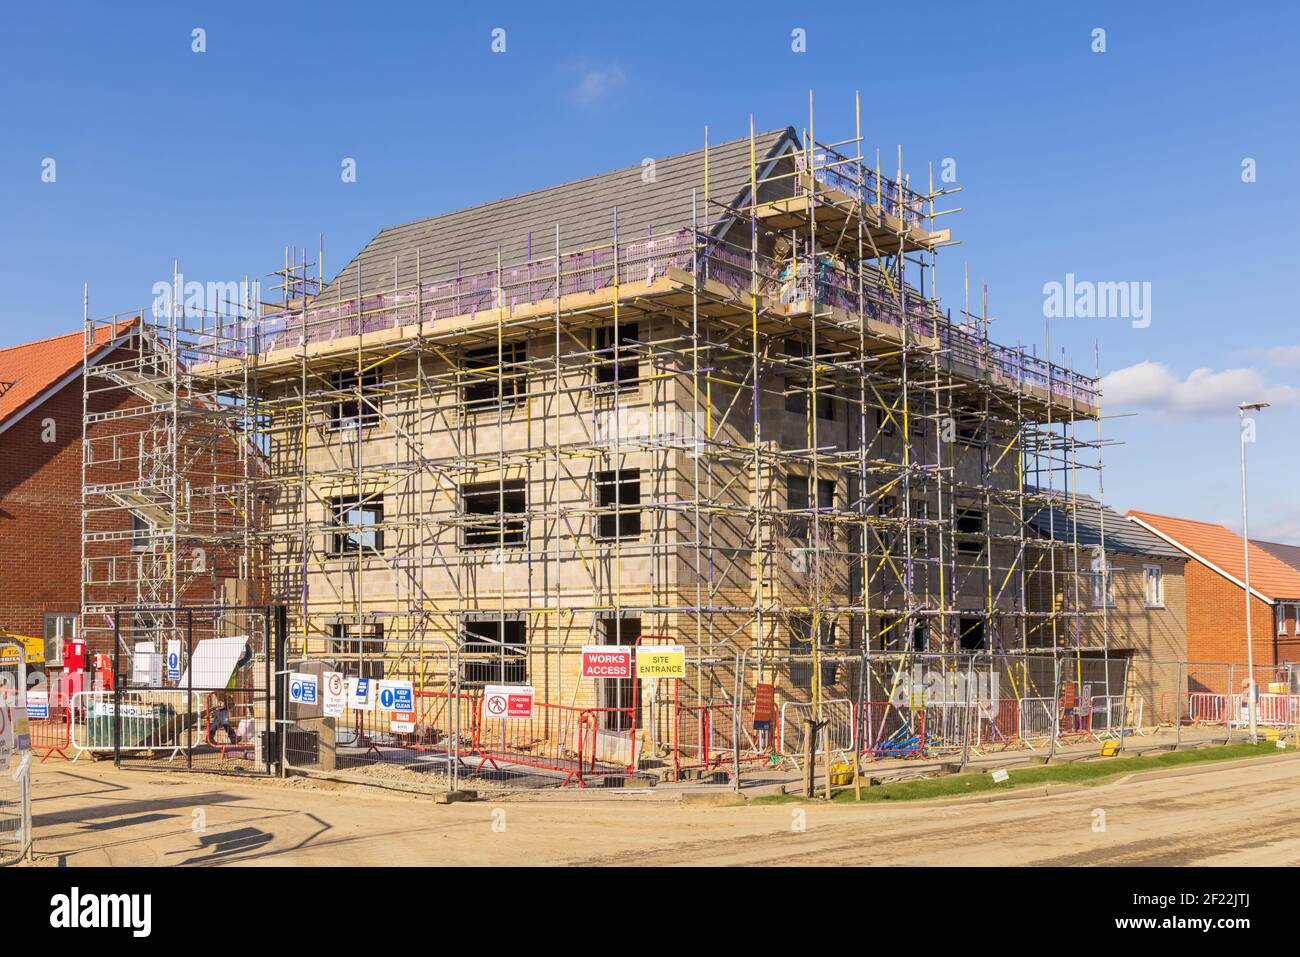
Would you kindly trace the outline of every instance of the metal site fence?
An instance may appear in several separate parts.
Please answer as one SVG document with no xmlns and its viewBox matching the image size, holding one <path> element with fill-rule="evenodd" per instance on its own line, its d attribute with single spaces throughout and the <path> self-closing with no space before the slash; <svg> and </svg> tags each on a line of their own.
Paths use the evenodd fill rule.
<svg viewBox="0 0 1300 957">
<path fill-rule="evenodd" d="M 1140 676 L 1149 675 L 1144 686 L 1146 703 L 1156 709 L 1155 725 L 1175 728 L 1177 742 L 1226 741 L 1242 737 L 1249 732 L 1253 698 L 1256 730 L 1259 737 L 1270 741 L 1300 733 L 1300 677 L 1294 664 L 1247 666 L 1243 664 L 1192 662 L 1135 663 L 1134 670 Z"/>
<path fill-rule="evenodd" d="M 619 657 L 620 669 L 593 662 L 593 645 L 494 644 L 471 632 L 456 646 L 441 640 L 403 642 L 399 654 L 379 642 L 348 640 L 285 660 L 284 764 L 287 769 L 393 786 L 449 791 L 465 786 L 491 792 L 566 786 L 597 787 L 643 783 L 671 767 L 673 778 L 694 769 L 715 769 L 731 762 L 738 711 L 730 695 L 738 672 L 736 657 L 682 652 L 684 678 L 638 678 L 635 671 L 636 649 L 663 644 L 650 636 L 629 636 L 626 644 L 597 647 L 594 658 Z"/>
<path fill-rule="evenodd" d="M 66 715 L 66 742 L 76 758 L 86 752 L 112 755 L 118 766 L 271 774 L 275 752 L 272 671 L 274 648 L 271 608 L 205 607 L 125 608 L 113 612 L 114 648 L 111 675 L 80 686 L 68 684 L 51 692 L 51 722 L 42 739 L 48 754 L 59 750 Z"/>
<path fill-rule="evenodd" d="M 24 659 L 25 650 L 19 643 L 0 641 L 0 866 L 17 863 L 29 855 L 32 839 L 30 768 L 31 745 L 27 717 L 28 704 L 26 697 L 27 682 Z"/>
<path fill-rule="evenodd" d="M 462 755 L 467 754 L 477 728 L 470 696 L 457 690 L 454 649 L 445 641 L 404 641 L 400 654 L 384 654 L 382 644 L 361 639 L 327 644 L 311 653 L 296 654 L 284 662 L 285 720 L 282 757 L 285 769 L 344 776 L 373 783 L 416 786 L 442 790 L 455 790 Z"/>
<path fill-rule="evenodd" d="M 749 771 L 761 767 L 806 771 L 810 762 L 830 769 L 832 775 L 848 775 L 852 766 L 903 759 L 930 759 L 966 763 L 979 756 L 1013 749 L 1052 754 L 1058 747 L 1091 740 L 1120 739 L 1134 730 L 1128 710 L 1128 661 L 1116 658 L 1035 656 L 1031 655 L 843 653 L 790 654 L 750 648 L 742 657 L 741 675 L 733 696 L 744 703 L 732 734 L 745 743 L 734 758 L 736 787 Z"/>
<path fill-rule="evenodd" d="M 126 766 L 261 773 L 300 772 L 418 790 L 499 792 L 558 787 L 624 787 L 693 780 L 733 785 L 825 773 L 840 784 L 865 767 L 904 768 L 915 762 L 966 764 L 1008 751 L 1043 754 L 1156 735 L 1191 744 L 1241 738 L 1249 727 L 1252 700 L 1260 737 L 1279 737 L 1300 731 L 1300 674 L 1288 666 L 1277 668 L 1080 654 L 905 653 L 826 648 L 815 655 L 771 648 L 703 649 L 662 636 L 596 630 L 561 644 L 528 643 L 500 617 L 464 618 L 449 638 L 295 636 L 290 642 L 281 608 L 121 609 L 113 622 L 118 640 L 108 687 L 61 688 L 26 703 L 27 726 L 37 753 L 104 751 Z"/>
</svg>

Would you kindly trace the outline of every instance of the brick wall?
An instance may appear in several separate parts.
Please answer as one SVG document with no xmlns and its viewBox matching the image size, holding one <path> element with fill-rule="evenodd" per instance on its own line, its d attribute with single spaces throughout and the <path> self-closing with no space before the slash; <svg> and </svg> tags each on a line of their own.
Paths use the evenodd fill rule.
<svg viewBox="0 0 1300 957">
<path fill-rule="evenodd" d="M 0 435 L 0 583 L 0 626 L 21 634 L 42 636 L 45 613 L 80 613 L 80 529 L 82 396 L 79 377 Z M 53 441 L 43 441 L 53 420 Z"/>
<path fill-rule="evenodd" d="M 1243 590 L 1221 574 L 1192 559 L 1187 563 L 1186 572 L 1188 640 L 1188 659 L 1192 661 L 1244 663 L 1247 659 L 1245 628 L 1245 604 Z M 1272 606 L 1253 596 L 1251 600 L 1254 656 L 1256 664 L 1271 666 L 1295 653 L 1292 649 L 1283 649 L 1280 657 L 1274 633 L 1275 627 Z"/>
<path fill-rule="evenodd" d="M 0 434 L 0 626 L 22 635 L 41 636 L 44 632 L 44 616 L 48 613 L 79 615 L 81 598 L 81 518 L 83 389 L 79 376 Z M 91 411 L 106 411 L 138 404 L 142 401 L 120 391 L 90 396 Z M 91 523 L 96 530 L 129 530 L 128 516 L 100 516 Z M 92 481 L 122 481 L 117 472 L 92 468 Z M 130 557 L 129 542 L 111 546 L 124 556 Z M 105 360 L 112 361 L 128 356 L 121 349 Z"/>
</svg>

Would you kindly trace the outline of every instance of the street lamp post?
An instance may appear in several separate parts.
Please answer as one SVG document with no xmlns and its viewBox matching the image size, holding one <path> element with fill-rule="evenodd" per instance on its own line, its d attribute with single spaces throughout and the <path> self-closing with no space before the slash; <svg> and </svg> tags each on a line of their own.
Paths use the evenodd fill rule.
<svg viewBox="0 0 1300 957">
<path fill-rule="evenodd" d="M 1254 672 L 1252 616 L 1250 574 L 1246 455 L 1244 432 L 1246 411 L 1257 411 L 1268 407 L 1270 402 L 1251 403 L 1242 403 L 1238 406 L 1239 416 L 1239 441 L 1242 505 L 1246 635 L 1248 676 L 1247 693 L 1248 707 L 1249 741 L 1253 744 L 1258 743 L 1257 724 L 1257 697 Z"/>
</svg>

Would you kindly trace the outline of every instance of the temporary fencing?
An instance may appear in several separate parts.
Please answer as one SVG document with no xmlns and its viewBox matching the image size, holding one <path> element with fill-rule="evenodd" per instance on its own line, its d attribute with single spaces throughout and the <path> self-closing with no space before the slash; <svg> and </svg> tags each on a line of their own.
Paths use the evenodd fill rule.
<svg viewBox="0 0 1300 957">
<path fill-rule="evenodd" d="M 918 759 L 961 763 L 1010 749 L 1053 754 L 1058 748 L 1175 729 L 1178 740 L 1227 740 L 1248 724 L 1252 693 L 1262 734 L 1294 732 L 1300 724 L 1300 677 L 1289 669 L 1257 668 L 1252 677 L 1242 665 L 1138 660 L 1103 653 L 1027 654 L 888 652 L 831 647 L 806 652 L 764 647 L 707 649 L 677 644 L 666 636 L 621 636 L 618 644 L 512 644 L 487 639 L 471 618 L 458 640 L 287 636 L 272 609 L 226 609 L 120 612 L 114 685 L 50 698 L 49 709 L 31 718 L 37 754 L 111 752 L 124 764 L 267 773 L 271 768 L 334 775 L 371 783 L 436 790 L 622 786 L 707 777 L 734 783 L 815 766 L 842 777 L 848 767 Z M 641 657 L 671 660 L 659 670 L 640 670 Z"/>
<path fill-rule="evenodd" d="M 26 691 L 27 683 L 24 659 L 25 650 L 19 643 L 0 640 L 0 865 L 17 863 L 29 855 L 32 843 L 31 780 L 30 774 L 31 744 L 28 728 Z"/>
</svg>

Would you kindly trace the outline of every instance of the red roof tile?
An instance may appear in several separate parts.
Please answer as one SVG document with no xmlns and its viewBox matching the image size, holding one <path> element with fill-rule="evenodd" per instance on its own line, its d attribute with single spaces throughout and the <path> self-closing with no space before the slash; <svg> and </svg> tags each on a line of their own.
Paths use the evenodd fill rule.
<svg viewBox="0 0 1300 957">
<path fill-rule="evenodd" d="M 1244 579 L 1243 539 L 1221 525 L 1130 510 L 1126 515 L 1137 519 L 1167 538 L 1195 558 L 1210 564 L 1240 582 Z M 1251 588 L 1271 600 L 1300 598 L 1300 572 L 1268 552 L 1252 541 L 1250 547 Z"/>
<path fill-rule="evenodd" d="M 0 428 L 17 416 L 33 402 L 82 365 L 84 353 L 82 330 L 72 333 L 0 349 Z M 129 319 L 119 323 L 115 329 L 107 325 L 97 328 L 94 346 L 90 351 L 92 356 L 121 335 L 137 320 Z"/>
</svg>

